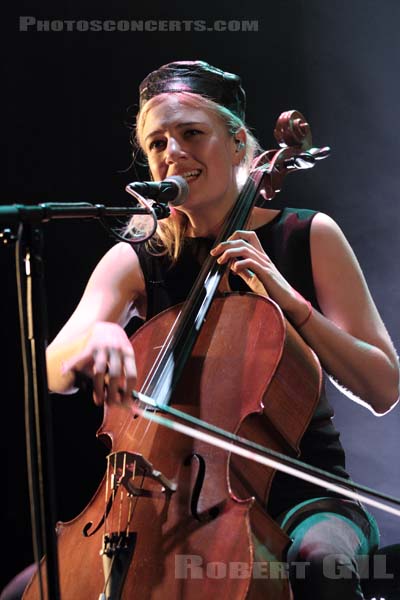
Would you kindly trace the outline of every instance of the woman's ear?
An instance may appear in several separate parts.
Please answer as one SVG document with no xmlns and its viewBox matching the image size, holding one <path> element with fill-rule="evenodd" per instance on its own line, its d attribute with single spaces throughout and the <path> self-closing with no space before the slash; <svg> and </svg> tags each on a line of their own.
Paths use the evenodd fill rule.
<svg viewBox="0 0 400 600">
<path fill-rule="evenodd" d="M 244 129 L 239 129 L 234 135 L 234 141 L 235 147 L 234 162 L 235 166 L 239 165 L 245 157 L 246 153 L 246 134 Z"/>
</svg>

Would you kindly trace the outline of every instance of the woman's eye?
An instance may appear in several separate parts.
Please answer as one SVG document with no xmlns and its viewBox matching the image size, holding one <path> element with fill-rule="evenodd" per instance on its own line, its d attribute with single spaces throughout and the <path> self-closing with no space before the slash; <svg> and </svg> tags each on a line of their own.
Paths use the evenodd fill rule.
<svg viewBox="0 0 400 600">
<path fill-rule="evenodd" d="M 152 149 L 159 150 L 163 149 L 163 148 L 165 144 L 164 140 L 154 140 L 150 143 L 149 148 L 149 150 L 154 150 Z"/>
<path fill-rule="evenodd" d="M 190 129 L 185 131 L 185 136 L 188 137 L 195 136 L 202 133 L 200 130 L 194 129 Z"/>
<path fill-rule="evenodd" d="M 167 145 L 167 141 L 164 139 L 154 139 L 149 143 L 148 151 L 161 151 L 165 149 Z M 194 128 L 183 131 L 183 139 L 191 138 L 202 134 L 204 132 Z"/>
</svg>

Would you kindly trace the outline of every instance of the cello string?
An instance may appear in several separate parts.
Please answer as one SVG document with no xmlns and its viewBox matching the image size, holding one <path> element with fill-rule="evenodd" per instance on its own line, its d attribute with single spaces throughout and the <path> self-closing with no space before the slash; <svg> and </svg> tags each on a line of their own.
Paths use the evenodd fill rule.
<svg viewBox="0 0 400 600">
<path fill-rule="evenodd" d="M 126 531 L 126 536 L 129 537 L 130 531 L 130 524 L 132 516 L 132 503 L 133 505 L 132 499 L 133 497 L 131 493 L 127 494 L 128 506 L 127 522 Z"/>
<path fill-rule="evenodd" d="M 177 316 L 169 331 L 153 364 L 146 377 L 142 386 L 143 394 L 149 386 L 151 381 L 155 375 L 155 372 L 160 362 L 165 359 L 169 346 L 171 346 L 173 342 L 173 334 L 177 328 L 182 311 L 179 311 Z"/>
<path fill-rule="evenodd" d="M 147 412 L 136 406 L 134 410 L 146 418 L 177 431 L 238 455 L 304 480 L 315 485 L 321 486 L 354 500 L 360 501 L 400 517 L 400 510 L 392 507 L 351 490 L 344 486 L 350 486 L 354 489 L 360 489 L 366 493 L 385 499 L 400 506 L 400 500 L 369 488 L 328 473 L 289 457 L 272 451 L 260 445 L 230 433 L 170 407 L 160 407 L 161 410 L 196 424 L 213 433 L 213 435 L 199 431 L 195 429 L 154 413 Z M 139 393 L 133 394 L 143 402 L 147 400 Z M 147 401 L 151 404 L 155 401 L 148 397 Z M 225 439 L 216 438 L 215 434 L 223 436 Z M 308 472 L 300 471 L 299 467 L 307 470 Z M 238 442 L 246 447 L 238 446 Z M 322 479 L 321 475 L 330 479 Z M 256 452 L 249 448 L 256 448 Z"/>
<path fill-rule="evenodd" d="M 122 474 L 118 482 L 119 492 L 120 498 L 119 505 L 118 528 L 118 535 L 122 534 L 121 533 L 122 513 L 124 497 L 124 491 L 122 483 L 121 483 L 125 477 L 126 473 L 126 451 L 123 456 L 123 461 Z"/>
<path fill-rule="evenodd" d="M 172 337 L 177 326 L 181 312 L 180 310 L 177 316 L 163 343 L 159 352 L 141 387 L 142 391 L 149 389 L 149 386 L 154 376 L 156 367 L 162 359 L 163 360 L 171 343 Z M 135 435 L 140 425 L 139 421 L 136 422 L 133 428 L 131 428 L 132 424 L 132 420 L 128 419 L 124 421 L 121 429 L 124 434 L 130 428 L 132 435 Z M 137 444 L 142 445 L 151 428 L 151 420 L 148 420 L 139 440 Z M 145 411 L 150 410 L 149 406 L 145 404 Z"/>
<path fill-rule="evenodd" d="M 105 491 L 104 516 L 105 514 L 104 520 L 104 524 L 103 526 L 104 532 L 103 536 L 105 537 L 107 530 L 108 520 L 107 505 L 109 490 L 110 465 L 110 455 L 108 455 L 107 458 L 107 470 L 106 482 Z"/>
<path fill-rule="evenodd" d="M 124 499 L 124 490 L 120 485 L 119 490 L 119 497 L 120 497 L 119 501 L 119 505 L 118 526 L 118 531 L 117 533 L 118 537 L 121 537 L 121 533 L 122 527 L 121 528 L 122 520 L 122 515 Z"/>
<path fill-rule="evenodd" d="M 117 459 L 117 455 L 118 454 L 114 453 L 113 460 L 113 473 L 111 477 L 112 485 L 112 502 L 110 514 L 111 514 L 111 531 L 113 531 L 114 527 L 115 516 L 115 512 L 113 509 L 115 504 L 117 492 L 117 465 L 116 463 Z"/>
<path fill-rule="evenodd" d="M 131 498 L 130 508 L 129 510 L 128 527 L 127 531 L 129 531 L 130 526 L 134 517 L 134 514 L 139 501 L 140 495 L 136 494 L 130 494 Z M 139 489 L 143 489 L 145 479 L 145 475 L 142 475 L 141 480 L 139 484 Z"/>
<path fill-rule="evenodd" d="M 126 532 L 127 536 L 129 536 L 130 530 L 130 524 L 133 514 L 133 497 L 132 493 L 128 493 L 129 502 L 127 520 L 127 525 Z M 132 480 L 132 484 L 134 487 L 134 481 L 136 473 L 136 462 L 133 463 L 133 464 L 131 480 Z"/>
</svg>

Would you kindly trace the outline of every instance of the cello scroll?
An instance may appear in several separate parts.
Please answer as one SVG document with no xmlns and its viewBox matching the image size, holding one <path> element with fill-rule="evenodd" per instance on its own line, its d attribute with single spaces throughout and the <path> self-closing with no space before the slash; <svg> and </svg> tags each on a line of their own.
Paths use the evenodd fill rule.
<svg viewBox="0 0 400 600">
<path fill-rule="evenodd" d="M 270 201 L 281 190 L 284 178 L 290 172 L 312 168 L 317 160 L 328 158 L 331 149 L 327 146 L 321 148 L 312 146 L 312 138 L 310 125 L 298 110 L 290 110 L 281 113 L 275 125 L 274 136 L 281 149 L 268 150 L 257 156 L 252 165 L 252 171 L 260 170 L 264 173 L 261 194 L 263 200 L 256 203 L 261 206 L 264 201 Z"/>
</svg>

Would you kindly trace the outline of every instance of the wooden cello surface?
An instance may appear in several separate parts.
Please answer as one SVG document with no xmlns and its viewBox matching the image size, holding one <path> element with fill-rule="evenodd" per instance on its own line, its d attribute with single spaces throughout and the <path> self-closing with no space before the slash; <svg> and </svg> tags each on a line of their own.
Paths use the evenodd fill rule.
<svg viewBox="0 0 400 600">
<path fill-rule="evenodd" d="M 289 540 L 264 510 L 273 471 L 230 456 L 227 452 L 134 416 L 129 409 L 113 404 L 105 407 L 104 420 L 98 434 L 108 440 L 111 452 L 107 472 L 94 497 L 82 513 L 70 522 L 57 524 L 61 595 L 62 600 L 111 599 L 198 600 L 215 596 L 233 599 L 290 599 L 290 589 L 287 578 L 271 573 L 271 565 L 282 559 Z M 215 298 L 172 399 L 171 405 L 231 432 L 246 436 L 274 449 L 295 452 L 313 413 L 320 393 L 321 371 L 315 355 L 284 319 L 280 310 L 271 300 L 252 294 L 235 293 Z M 179 306 L 163 312 L 146 323 L 132 338 L 138 365 L 138 390 L 142 386 L 180 310 Z M 38 578 L 35 574 L 24 595 L 25 600 L 40 599 Z"/>
</svg>

